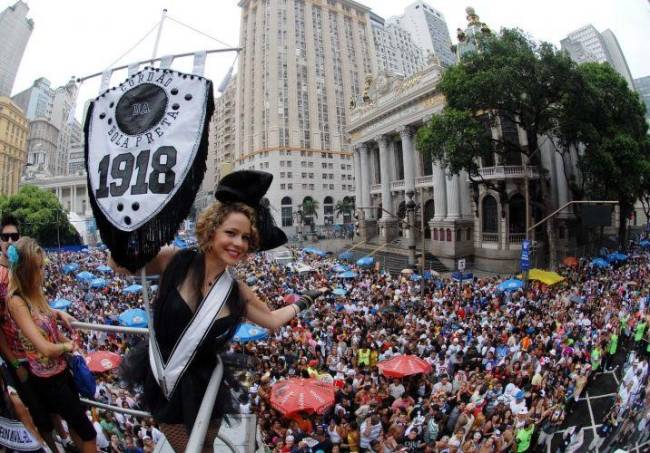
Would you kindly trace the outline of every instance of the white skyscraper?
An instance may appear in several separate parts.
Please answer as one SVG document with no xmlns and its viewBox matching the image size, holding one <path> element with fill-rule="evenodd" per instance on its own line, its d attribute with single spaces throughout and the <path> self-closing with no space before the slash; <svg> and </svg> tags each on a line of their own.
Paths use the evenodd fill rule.
<svg viewBox="0 0 650 453">
<path fill-rule="evenodd" d="M 415 43 L 427 53 L 431 53 L 438 58 L 443 66 L 448 66 L 456 63 L 456 57 L 451 48 L 452 45 L 446 21 L 442 13 L 421 0 L 418 0 L 406 7 L 403 15 L 396 17 L 390 20 L 402 28 L 410 33 Z"/>
<path fill-rule="evenodd" d="M 408 76 L 420 70 L 424 65 L 425 60 L 423 51 L 413 40 L 410 33 L 403 29 L 392 20 L 385 21 L 384 19 L 374 13 L 370 13 L 370 21 L 377 57 L 378 72 L 385 71 L 391 73 Z"/>
<path fill-rule="evenodd" d="M 295 226 L 297 213 L 305 200 L 319 203 L 316 215 L 306 216 L 317 224 L 335 223 L 334 208 L 337 202 L 354 197 L 353 162 L 346 131 L 350 102 L 363 94 L 367 75 L 372 73 L 376 66 L 372 32 L 369 23 L 369 8 L 351 0 L 312 1 L 308 0 L 241 0 L 240 53 L 238 61 L 236 102 L 235 149 L 235 169 L 257 169 L 272 173 L 275 177 L 267 196 L 277 223 L 285 227 Z"/>
<path fill-rule="evenodd" d="M 26 17 L 29 10 L 28 6 L 20 0 L 0 13 L 0 96 L 10 96 L 12 91 L 15 79 L 25 48 L 33 30 L 34 24 L 32 20 Z"/>
<path fill-rule="evenodd" d="M 608 29 L 601 33 L 592 25 L 588 24 L 568 34 L 568 36 L 560 41 L 562 49 L 567 51 L 572 59 L 578 63 L 592 62 L 609 63 L 628 83 L 631 89 L 634 87 L 633 80 L 625 58 L 617 39 L 612 31 Z"/>
</svg>

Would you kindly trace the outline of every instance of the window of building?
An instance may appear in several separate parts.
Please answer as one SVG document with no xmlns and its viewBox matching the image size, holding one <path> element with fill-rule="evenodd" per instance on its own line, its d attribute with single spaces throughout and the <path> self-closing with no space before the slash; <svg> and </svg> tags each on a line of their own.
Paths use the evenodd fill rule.
<svg viewBox="0 0 650 453">
<path fill-rule="evenodd" d="M 483 233 L 498 233 L 498 209 L 496 200 L 492 195 L 487 195 L 482 202 L 482 229 Z"/>
<path fill-rule="evenodd" d="M 509 233 L 525 233 L 525 201 L 524 197 L 520 194 L 516 194 L 511 197 L 509 204 Z"/>
<path fill-rule="evenodd" d="M 281 209 L 282 227 L 289 227 L 293 225 L 293 216 L 292 199 L 289 197 L 283 197 L 281 201 Z"/>
</svg>

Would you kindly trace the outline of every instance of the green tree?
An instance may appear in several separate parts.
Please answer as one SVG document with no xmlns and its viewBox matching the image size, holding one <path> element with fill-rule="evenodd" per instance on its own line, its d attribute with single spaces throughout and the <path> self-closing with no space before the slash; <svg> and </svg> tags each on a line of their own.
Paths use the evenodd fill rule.
<svg viewBox="0 0 650 453">
<path fill-rule="evenodd" d="M 466 169 L 472 182 L 485 184 L 504 194 L 505 188 L 502 183 L 488 182 L 479 178 L 480 159 L 492 161 L 495 154 L 497 165 L 504 165 L 511 159 L 521 155 L 531 164 L 537 165 L 541 179 L 547 179 L 547 171 L 541 166 L 539 138 L 556 134 L 560 119 L 565 117 L 564 101 L 576 79 L 575 65 L 566 54 L 557 50 L 550 43 L 537 43 L 519 30 L 504 29 L 497 35 L 488 34 L 479 39 L 478 51 L 466 54 L 459 63 L 445 71 L 439 84 L 440 91 L 446 96 L 447 106 L 440 116 L 434 116 L 429 126 L 420 129 L 417 139 L 418 150 L 429 154 L 454 174 Z M 551 212 L 546 183 L 536 183 L 532 191 L 541 216 Z M 556 261 L 553 223 L 549 220 L 546 231 L 551 264 Z M 503 127 L 506 123 L 522 130 L 524 137 L 520 141 L 518 133 L 505 133 Z M 501 128 L 502 134 L 492 134 L 492 128 Z"/>
<path fill-rule="evenodd" d="M 21 231 L 23 235 L 33 237 L 43 246 L 56 246 L 60 243 L 61 245 L 80 244 L 81 240 L 78 233 L 68 220 L 67 214 L 62 207 L 54 194 L 50 192 L 31 185 L 22 186 L 18 193 L 10 197 L 0 197 L 0 212 L 4 213 L 11 212 L 21 224 Z"/>
<path fill-rule="evenodd" d="M 619 202 L 620 211 L 619 240 L 621 245 L 626 244 L 627 223 L 629 216 L 633 211 L 635 202 L 640 199 L 642 203 L 650 204 L 650 144 L 647 134 L 648 128 L 645 118 L 645 108 L 638 95 L 630 89 L 626 81 L 609 64 L 588 63 L 578 66 L 575 92 L 580 94 L 567 99 L 565 112 L 568 118 L 561 123 L 561 137 L 566 147 L 573 146 L 581 150 L 577 161 L 581 179 L 573 184 L 575 196 L 591 199 L 613 199 Z"/>
<path fill-rule="evenodd" d="M 336 202 L 335 208 L 336 218 L 340 216 L 345 217 L 346 214 L 351 214 L 354 209 L 354 204 L 349 198 L 345 198 Z"/>
<path fill-rule="evenodd" d="M 314 217 L 318 218 L 318 214 L 317 212 L 319 208 L 319 202 L 310 197 L 304 197 L 301 207 L 303 222 L 312 226 L 314 225 L 313 219 Z"/>
</svg>

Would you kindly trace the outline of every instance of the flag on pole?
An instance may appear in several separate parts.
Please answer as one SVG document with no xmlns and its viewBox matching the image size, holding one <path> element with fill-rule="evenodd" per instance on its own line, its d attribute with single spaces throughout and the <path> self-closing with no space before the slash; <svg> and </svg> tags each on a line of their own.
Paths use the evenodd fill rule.
<svg viewBox="0 0 650 453">
<path fill-rule="evenodd" d="M 205 64 L 207 53 L 206 51 L 198 51 L 194 53 L 193 68 L 192 73 L 196 75 L 203 76 L 205 71 Z"/>
</svg>

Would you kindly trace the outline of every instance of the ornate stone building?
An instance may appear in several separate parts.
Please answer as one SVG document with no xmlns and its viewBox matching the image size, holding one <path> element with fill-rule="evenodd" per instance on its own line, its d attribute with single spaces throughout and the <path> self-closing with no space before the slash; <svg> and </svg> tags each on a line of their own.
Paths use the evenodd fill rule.
<svg viewBox="0 0 650 453">
<path fill-rule="evenodd" d="M 489 189 L 487 185 L 472 183 L 466 173 L 451 175 L 416 149 L 415 135 L 431 116 L 440 113 L 445 104 L 444 96 L 438 92 L 437 87 L 443 68 L 434 58 L 425 69 L 408 78 L 380 74 L 377 78 L 367 77 L 363 103 L 353 108 L 348 129 L 354 153 L 357 209 L 363 212 L 359 230 L 362 239 L 370 242 L 385 243 L 410 234 L 404 225 L 407 204 L 411 195 L 424 217 L 424 232 L 416 225 L 419 245 L 423 233 L 426 249 L 450 268 L 454 268 L 457 258 L 471 258 L 477 268 L 505 272 L 516 271 L 522 243 L 525 236 L 525 219 L 524 176 L 526 171 L 530 186 L 531 198 L 539 197 L 539 164 L 545 168 L 552 206 L 560 206 L 569 201 L 568 180 L 574 167 L 569 161 L 565 163 L 548 138 L 541 137 L 541 157 L 534 161 L 524 162 L 525 157 L 519 154 L 500 160 L 496 154 L 491 161 L 481 162 L 480 176 L 499 186 L 499 191 Z M 573 217 L 569 211 L 561 215 L 556 223 L 559 251 L 567 245 L 568 233 L 567 222 Z M 507 134 L 522 144 L 526 136 L 513 125 L 502 122 L 492 134 Z M 531 210 L 531 222 L 541 219 L 541 214 L 534 206 Z"/>
</svg>

